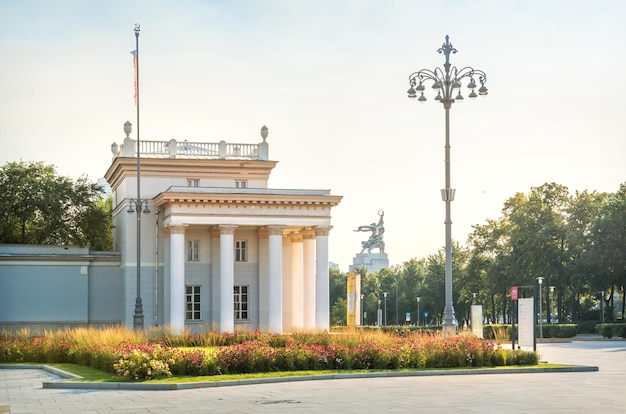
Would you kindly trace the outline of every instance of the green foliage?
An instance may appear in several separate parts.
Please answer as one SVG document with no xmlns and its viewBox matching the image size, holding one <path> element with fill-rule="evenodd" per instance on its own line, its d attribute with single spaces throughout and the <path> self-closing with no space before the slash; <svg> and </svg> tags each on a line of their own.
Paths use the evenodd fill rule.
<svg viewBox="0 0 626 414">
<path fill-rule="evenodd" d="M 598 320 L 584 320 L 586 321 L 582 321 L 577 324 L 578 328 L 578 333 L 585 334 L 589 334 L 596 333 L 596 326 L 601 322 Z"/>
<path fill-rule="evenodd" d="M 347 320 L 347 306 L 346 301 L 343 297 L 338 297 L 335 302 L 331 309 L 330 314 L 330 321 L 331 325 L 346 325 L 347 323 L 346 318 Z"/>
<path fill-rule="evenodd" d="M 484 324 L 483 327 L 483 338 L 488 339 L 495 340 L 499 342 L 505 342 L 511 340 L 511 324 Z"/>
<path fill-rule="evenodd" d="M 555 183 L 548 183 L 531 189 L 527 194 L 519 193 L 505 201 L 501 217 L 473 227 L 466 246 L 452 243 L 453 304 L 458 322 L 470 321 L 471 303 L 483 304 L 483 316 L 490 323 L 500 322 L 509 323 L 513 303 L 510 299 L 510 287 L 523 285 L 538 286 L 537 278 L 542 276 L 541 307 L 547 322 L 565 322 L 599 318 L 599 303 L 604 300 L 605 320 L 609 321 L 625 313 L 626 255 L 626 183 L 622 184 L 616 193 L 577 192 L 572 195 L 566 187 Z M 440 325 L 445 301 L 445 252 L 441 249 L 424 259 L 412 259 L 390 269 L 384 269 L 375 274 L 367 274 L 361 269 L 365 325 L 375 325 L 377 312 L 383 292 L 387 292 L 386 320 L 388 325 L 399 324 L 416 325 L 418 321 L 416 297 L 420 297 L 419 310 L 419 324 Z M 345 299 L 345 276 L 335 272 L 331 274 L 337 282 L 333 285 L 335 294 L 332 304 L 337 304 L 336 315 L 340 313 L 341 298 Z M 526 297 L 533 295 L 532 289 L 525 288 L 521 293 Z M 600 299 L 599 291 L 605 291 L 605 297 Z M 563 332 L 557 332 L 553 335 L 570 335 Z M 404 321 L 408 312 L 411 321 Z M 428 318 L 424 318 L 423 312 L 428 312 Z"/>
<path fill-rule="evenodd" d="M 578 332 L 578 325 L 574 324 L 546 324 L 544 323 L 542 327 L 543 331 L 543 338 L 574 338 Z M 487 324 L 483 326 L 483 337 L 487 339 L 492 339 L 501 342 L 511 341 L 511 324 Z M 539 327 L 537 324 L 536 328 L 536 332 L 539 332 Z"/>
<path fill-rule="evenodd" d="M 571 338 L 575 337 L 578 332 L 578 324 L 543 324 L 543 338 Z"/>
<path fill-rule="evenodd" d="M 84 176 L 75 181 L 67 177 L 57 175 L 55 167 L 38 162 L 27 163 L 21 161 L 7 163 L 0 170 L 0 206 L 0 243 L 33 244 L 75 245 L 81 246 L 90 245 L 93 250 L 110 250 L 112 241 L 111 200 L 102 199 L 102 189 L 99 185 L 89 182 Z"/>
<path fill-rule="evenodd" d="M 596 324 L 596 332 L 601 335 L 605 338 L 609 338 L 618 337 L 626 338 L 626 323 L 607 323 L 605 324 Z"/>
</svg>

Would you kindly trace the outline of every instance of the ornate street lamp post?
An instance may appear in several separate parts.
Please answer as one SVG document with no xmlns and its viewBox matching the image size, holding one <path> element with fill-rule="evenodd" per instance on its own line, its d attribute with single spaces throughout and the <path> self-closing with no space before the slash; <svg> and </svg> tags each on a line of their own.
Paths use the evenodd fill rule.
<svg viewBox="0 0 626 414">
<path fill-rule="evenodd" d="M 441 195 L 444 202 L 446 211 L 445 228 L 446 257 L 445 270 L 445 302 L 443 328 L 443 337 L 450 337 L 456 334 L 457 323 L 453 306 L 452 290 L 452 272 L 451 203 L 454 199 L 455 191 L 450 185 L 450 154 L 449 131 L 449 110 L 454 102 L 461 102 L 464 98 L 460 91 L 462 79 L 469 79 L 467 86 L 471 91 L 469 97 L 474 98 L 480 95 L 485 95 L 489 92 L 485 86 L 486 80 L 486 73 L 468 66 L 459 69 L 455 66 L 451 66 L 449 59 L 451 53 L 458 52 L 449 41 L 449 36 L 445 37 L 445 42 L 437 51 L 445 56 L 444 69 L 438 67 L 433 70 L 423 69 L 413 73 L 409 77 L 410 87 L 408 91 L 409 98 L 424 102 L 428 99 L 424 96 L 425 83 L 432 83 L 432 87 L 437 93 L 436 100 L 442 103 L 445 111 L 445 188 L 441 190 Z M 476 78 L 480 84 L 478 94 L 474 91 L 477 87 Z"/>
</svg>

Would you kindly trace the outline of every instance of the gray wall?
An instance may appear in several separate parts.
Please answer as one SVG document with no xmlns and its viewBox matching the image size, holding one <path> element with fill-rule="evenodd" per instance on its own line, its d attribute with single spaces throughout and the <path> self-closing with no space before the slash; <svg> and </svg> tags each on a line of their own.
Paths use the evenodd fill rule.
<svg viewBox="0 0 626 414">
<path fill-rule="evenodd" d="M 119 253 L 110 252 L 102 253 L 98 252 L 90 253 L 87 248 L 55 246 L 7 245 L 0 245 L 0 329 L 19 329 L 24 327 L 36 330 L 88 325 L 121 324 L 121 313 L 123 297 L 121 293 L 121 278 Z"/>
</svg>

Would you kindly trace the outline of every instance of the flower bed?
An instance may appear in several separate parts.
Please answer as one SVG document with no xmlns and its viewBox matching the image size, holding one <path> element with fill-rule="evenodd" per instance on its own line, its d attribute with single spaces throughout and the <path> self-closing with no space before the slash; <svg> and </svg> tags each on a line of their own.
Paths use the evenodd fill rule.
<svg viewBox="0 0 626 414">
<path fill-rule="evenodd" d="M 70 330 L 33 337 L 24 332 L 16 334 L 0 333 L 0 362 L 70 362 L 92 367 L 114 374 L 121 379 L 135 381 L 172 376 L 233 374 L 242 373 L 311 370 L 459 368 L 512 365 L 537 365 L 538 353 L 518 350 L 505 350 L 495 343 L 470 336 L 458 336 L 446 339 L 433 335 L 414 334 L 400 336 L 387 333 L 353 333 L 331 334 L 326 333 L 308 334 L 298 333 L 279 335 L 256 332 L 232 334 L 221 334 L 214 332 L 199 335 L 154 333 L 143 334 L 130 331 L 125 336 L 123 328 L 110 328 L 114 332 L 108 336 L 100 330 Z M 214 347 L 211 352 L 201 349 L 180 349 L 185 346 Z"/>
</svg>

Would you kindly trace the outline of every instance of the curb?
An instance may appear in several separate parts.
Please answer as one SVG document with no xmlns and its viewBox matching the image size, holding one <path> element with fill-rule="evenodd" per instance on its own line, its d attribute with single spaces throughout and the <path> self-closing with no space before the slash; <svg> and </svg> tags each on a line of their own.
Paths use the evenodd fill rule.
<svg viewBox="0 0 626 414">
<path fill-rule="evenodd" d="M 371 378 L 418 377 L 464 375 L 478 375 L 519 374 L 590 372 L 596 372 L 600 369 L 596 366 L 563 366 L 565 367 L 480 369 L 471 369 L 419 371 L 355 373 L 339 374 L 323 374 L 317 375 L 234 380 L 182 383 L 160 383 L 104 382 L 100 383 L 92 382 L 68 382 L 64 380 L 43 382 L 43 389 L 78 389 L 166 391 L 209 388 L 246 385 L 325 380 Z M 43 365 L 26 367 L 22 365 L 15 368 L 45 369 L 67 379 L 81 379 L 76 375 Z"/>
</svg>

